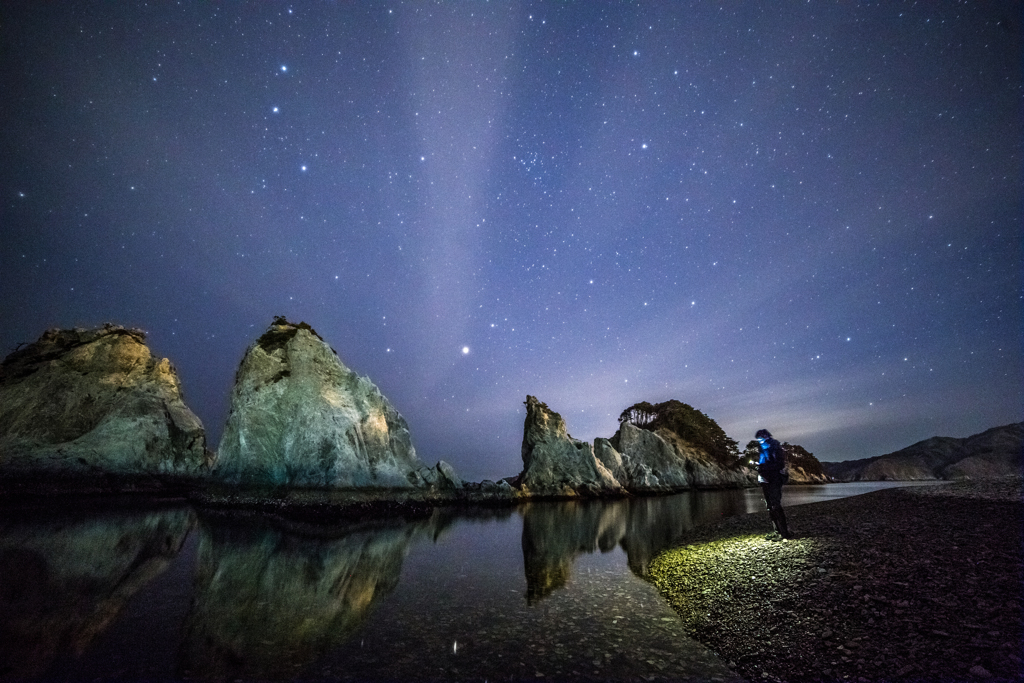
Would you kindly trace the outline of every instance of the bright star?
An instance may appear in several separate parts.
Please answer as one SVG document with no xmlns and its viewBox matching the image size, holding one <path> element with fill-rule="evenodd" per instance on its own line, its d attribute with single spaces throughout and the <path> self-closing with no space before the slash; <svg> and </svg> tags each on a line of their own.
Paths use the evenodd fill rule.
<svg viewBox="0 0 1024 683">
<path fill-rule="evenodd" d="M 279 107 L 276 106 L 272 108 L 273 113 L 278 113 L 279 111 Z"/>
<path fill-rule="evenodd" d="M 462 352 L 464 355 L 468 354 L 470 350 L 468 346 L 464 346 L 463 348 L 462 346 Z"/>
<path fill-rule="evenodd" d="M 280 70 L 283 72 L 287 72 L 287 66 L 285 65 L 281 65 Z"/>
<path fill-rule="evenodd" d="M 302 164 L 301 169 L 303 172 L 307 171 L 307 166 Z"/>
</svg>

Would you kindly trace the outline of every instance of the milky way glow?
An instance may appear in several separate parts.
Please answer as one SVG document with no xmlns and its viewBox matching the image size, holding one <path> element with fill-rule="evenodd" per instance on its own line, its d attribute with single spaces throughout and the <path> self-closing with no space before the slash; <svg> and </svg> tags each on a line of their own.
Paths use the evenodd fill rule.
<svg viewBox="0 0 1024 683">
<path fill-rule="evenodd" d="M 467 479 L 504 477 L 519 471 L 525 395 L 532 394 L 563 415 L 574 438 L 611 437 L 623 407 L 676 398 L 704 411 L 742 444 L 761 426 L 829 461 L 879 455 L 934 435 L 963 436 L 1021 419 L 1021 30 L 1017 3 L 736 3 L 387 3 L 202 5 L 21 2 L 4 5 L 0 190 L 0 346 L 5 354 L 53 326 L 95 326 L 108 321 L 146 329 L 154 352 L 172 359 L 215 447 L 226 418 L 233 375 L 245 349 L 278 314 L 310 323 L 354 370 L 371 378 L 407 419 L 418 454 L 429 463 L 445 458 Z"/>
</svg>

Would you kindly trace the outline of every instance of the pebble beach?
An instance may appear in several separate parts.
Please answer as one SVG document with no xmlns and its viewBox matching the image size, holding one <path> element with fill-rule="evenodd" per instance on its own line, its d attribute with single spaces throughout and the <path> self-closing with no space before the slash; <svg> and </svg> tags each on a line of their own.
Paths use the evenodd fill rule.
<svg viewBox="0 0 1024 683">
<path fill-rule="evenodd" d="M 750 681 L 1022 681 L 1022 494 L 1020 477 L 884 490 L 849 498 L 787 508 L 792 541 L 767 540 L 770 524 L 765 513 L 750 514 L 692 530 L 681 546 L 662 553 L 651 562 L 650 578 L 681 617 L 689 633 L 723 659 L 735 672 Z"/>
</svg>

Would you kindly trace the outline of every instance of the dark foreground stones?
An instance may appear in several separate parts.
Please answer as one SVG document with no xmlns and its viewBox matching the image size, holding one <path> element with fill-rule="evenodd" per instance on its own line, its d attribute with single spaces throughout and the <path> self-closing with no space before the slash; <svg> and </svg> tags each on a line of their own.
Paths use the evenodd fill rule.
<svg viewBox="0 0 1024 683">
<path fill-rule="evenodd" d="M 688 545 L 661 554 L 651 562 L 651 578 L 681 616 L 690 632 L 749 680 L 806 681 L 919 681 L 1022 680 L 1022 507 L 1020 478 L 881 491 L 846 499 L 793 507 L 787 511 L 797 539 L 781 543 L 764 540 L 768 523 L 763 513 L 729 519 L 718 526 L 696 529 L 687 539 Z"/>
</svg>

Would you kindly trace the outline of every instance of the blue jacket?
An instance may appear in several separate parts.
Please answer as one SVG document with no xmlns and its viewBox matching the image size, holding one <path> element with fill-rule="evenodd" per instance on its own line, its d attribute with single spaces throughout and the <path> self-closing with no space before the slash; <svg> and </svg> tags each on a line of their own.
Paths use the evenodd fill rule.
<svg viewBox="0 0 1024 683">
<path fill-rule="evenodd" d="M 778 441 L 773 438 L 768 438 L 764 442 L 759 444 L 759 459 L 757 468 L 760 479 L 767 481 L 777 478 L 785 467 L 785 453 Z"/>
</svg>

